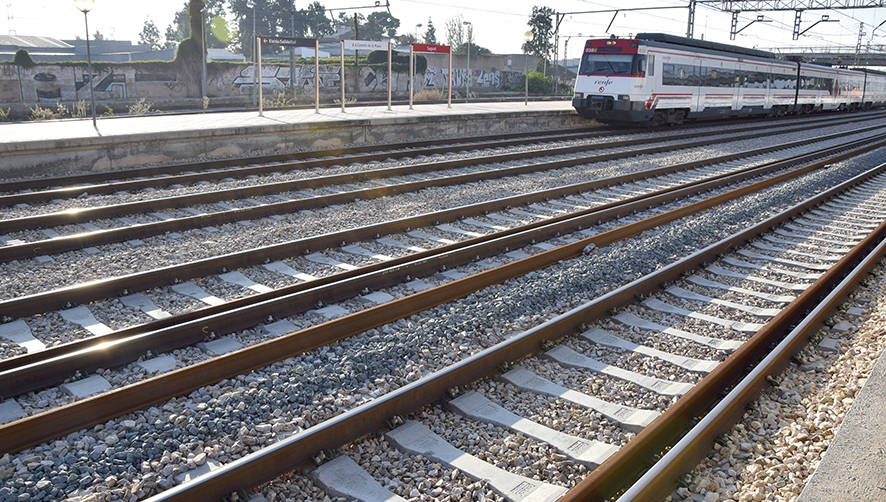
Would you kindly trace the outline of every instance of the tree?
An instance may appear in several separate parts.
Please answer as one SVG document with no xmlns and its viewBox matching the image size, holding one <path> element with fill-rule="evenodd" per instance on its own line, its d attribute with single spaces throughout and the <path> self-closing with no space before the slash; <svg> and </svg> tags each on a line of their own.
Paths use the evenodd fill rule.
<svg viewBox="0 0 886 502">
<path fill-rule="evenodd" d="M 445 24 L 448 45 L 452 47 L 457 47 L 466 42 L 464 20 L 463 16 L 460 14 L 448 19 Z"/>
<path fill-rule="evenodd" d="M 433 24 L 431 19 L 429 17 L 427 25 L 427 29 L 423 36 L 423 42 L 427 44 L 437 44 L 436 34 L 436 30 Z"/>
<path fill-rule="evenodd" d="M 395 44 L 400 45 L 407 45 L 420 42 L 419 40 L 414 34 L 408 33 L 406 34 L 402 34 L 395 37 Z"/>
<path fill-rule="evenodd" d="M 477 55 L 488 55 L 493 53 L 490 50 L 486 48 L 473 43 L 466 42 L 461 45 L 457 47 L 453 48 L 453 53 L 459 55 L 468 53 L 468 48 L 470 48 L 470 53 L 472 56 Z"/>
<path fill-rule="evenodd" d="M 395 38 L 396 32 L 400 25 L 400 21 L 387 12 L 381 11 L 369 13 L 366 19 L 366 24 L 361 29 L 361 38 L 371 40 L 377 40 Z"/>
<path fill-rule="evenodd" d="M 189 26 L 189 17 L 186 3 L 184 7 L 175 14 L 173 21 L 166 29 L 165 34 L 165 44 L 166 48 L 172 48 L 190 35 Z"/>
<path fill-rule="evenodd" d="M 158 50 L 161 48 L 160 37 L 160 33 L 157 27 L 152 20 L 146 19 L 142 29 L 139 35 L 139 44 L 147 46 L 152 50 Z"/>
<path fill-rule="evenodd" d="M 230 0 L 229 8 L 237 24 L 234 47 L 241 49 L 244 55 L 250 55 L 254 50 L 254 42 L 256 34 L 268 36 L 290 36 L 318 38 L 334 33 L 333 20 L 327 15 L 325 7 L 317 0 L 310 4 L 304 9 L 294 10 L 292 0 L 252 0 L 254 7 L 250 7 L 250 2 L 246 0 Z M 268 47 L 270 51 L 278 51 L 280 49 Z M 253 15 L 255 19 L 255 29 L 253 32 Z"/>
<path fill-rule="evenodd" d="M 36 64 L 26 49 L 18 49 L 14 56 L 13 62 L 16 67 L 20 92 L 20 99 L 22 103 L 24 103 L 23 88 L 21 70 L 23 68 L 28 69 L 33 68 Z"/>
<path fill-rule="evenodd" d="M 296 25 L 304 27 L 301 33 L 311 38 L 320 38 L 335 32 L 334 24 L 332 20 L 327 16 L 325 7 L 318 1 L 314 1 L 305 9 L 298 11 L 296 17 Z"/>
<path fill-rule="evenodd" d="M 231 35 L 224 18 L 225 11 L 224 6 L 224 0 L 205 0 L 204 3 L 207 17 L 209 17 L 212 28 L 207 34 L 207 46 L 217 48 L 225 48 L 232 39 L 224 37 Z M 172 48 L 191 35 L 191 17 L 189 13 L 189 2 L 186 1 L 182 8 L 176 12 L 172 23 L 165 30 L 165 48 Z M 197 16 L 198 24 L 201 17 Z"/>
<path fill-rule="evenodd" d="M 95 40 L 104 40 L 104 36 L 100 31 L 96 30 L 92 36 L 92 39 Z"/>
<path fill-rule="evenodd" d="M 528 24 L 533 37 L 531 41 L 526 42 L 521 46 L 524 52 L 535 55 L 541 60 L 546 61 L 550 60 L 553 45 L 552 41 L 553 29 L 552 17 L 555 11 L 549 7 L 542 7 L 534 6 Z"/>
</svg>

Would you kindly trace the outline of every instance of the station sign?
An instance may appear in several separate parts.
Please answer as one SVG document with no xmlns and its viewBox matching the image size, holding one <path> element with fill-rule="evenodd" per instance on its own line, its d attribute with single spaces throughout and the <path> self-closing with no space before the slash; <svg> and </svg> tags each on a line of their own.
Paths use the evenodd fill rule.
<svg viewBox="0 0 886 502">
<path fill-rule="evenodd" d="M 314 48 L 316 39 L 311 38 L 285 37 L 269 37 L 261 36 L 260 39 L 262 45 L 269 45 L 288 46 L 310 48 Z"/>
<path fill-rule="evenodd" d="M 450 53 L 450 46 L 444 45 L 415 43 L 411 45 L 414 52 L 429 53 L 439 53 L 443 54 Z"/>
<path fill-rule="evenodd" d="M 343 40 L 343 45 L 345 50 L 388 50 L 388 42 L 386 41 L 353 40 Z"/>
</svg>

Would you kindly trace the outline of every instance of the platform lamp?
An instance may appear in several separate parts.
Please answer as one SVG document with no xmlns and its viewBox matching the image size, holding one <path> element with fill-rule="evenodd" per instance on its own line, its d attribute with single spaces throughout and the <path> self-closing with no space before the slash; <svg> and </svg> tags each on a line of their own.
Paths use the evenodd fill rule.
<svg viewBox="0 0 886 502">
<path fill-rule="evenodd" d="M 528 67 L 528 52 L 526 49 L 529 43 L 533 41 L 534 35 L 532 31 L 528 31 L 524 33 L 524 50 L 523 48 L 524 56 L 524 76 L 525 84 L 524 105 L 528 107 L 528 78 L 529 74 Z"/>
<path fill-rule="evenodd" d="M 84 17 L 86 33 L 86 43 L 89 78 L 88 84 L 89 86 L 91 102 L 91 112 L 93 125 L 97 130 L 96 113 L 96 107 L 93 82 L 93 74 L 91 60 L 91 53 L 89 37 L 88 20 L 88 13 L 94 6 L 96 0 L 74 0 L 75 7 L 83 13 Z"/>
</svg>

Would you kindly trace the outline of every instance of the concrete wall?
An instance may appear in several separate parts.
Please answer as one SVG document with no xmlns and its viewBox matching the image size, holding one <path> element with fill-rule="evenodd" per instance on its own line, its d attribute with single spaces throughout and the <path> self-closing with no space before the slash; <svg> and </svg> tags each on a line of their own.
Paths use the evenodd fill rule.
<svg viewBox="0 0 886 502">
<path fill-rule="evenodd" d="M 553 111 L 515 111 L 466 115 L 446 114 L 426 116 L 352 120 L 329 122 L 313 122 L 192 130 L 172 132 L 21 142 L 0 143 L 0 179 L 7 180 L 115 170 L 152 165 L 179 163 L 203 159 L 238 157 L 280 153 L 291 151 L 319 150 L 360 144 L 405 142 L 417 139 L 492 134 L 504 132 L 586 126 L 588 122 L 583 120 L 571 109 Z M 119 120 L 139 120 L 134 117 Z"/>
<path fill-rule="evenodd" d="M 199 69 L 182 72 L 173 64 L 133 64 L 96 65 L 94 78 L 90 81 L 85 65 L 40 64 L 30 69 L 21 69 L 12 64 L 0 64 L 0 104 L 41 104 L 70 103 L 89 98 L 89 85 L 93 85 L 97 101 L 113 101 L 144 98 L 148 101 L 200 96 Z M 472 56 L 468 76 L 466 56 L 453 56 L 453 88 L 461 90 L 469 77 L 472 91 L 499 90 L 520 87 L 525 57 L 521 55 Z M 207 93 L 211 98 L 251 95 L 256 91 L 253 65 L 249 64 L 210 64 L 207 73 Z M 262 84 L 266 93 L 286 92 L 292 78 L 297 94 L 313 94 L 315 69 L 313 64 L 297 65 L 293 76 L 288 64 L 265 64 L 262 70 Z M 385 66 L 360 66 L 346 65 L 344 77 L 346 92 L 363 95 L 385 95 L 387 86 L 387 70 Z M 429 88 L 445 90 L 448 77 L 448 57 L 444 55 L 426 55 L 428 64 L 425 72 L 415 76 L 415 91 Z M 321 94 L 333 96 L 340 93 L 342 78 L 340 64 L 320 65 L 319 82 Z M 394 92 L 402 95 L 408 92 L 408 72 L 392 74 L 392 87 Z M 530 68 L 534 67 L 534 57 L 528 57 Z"/>
</svg>

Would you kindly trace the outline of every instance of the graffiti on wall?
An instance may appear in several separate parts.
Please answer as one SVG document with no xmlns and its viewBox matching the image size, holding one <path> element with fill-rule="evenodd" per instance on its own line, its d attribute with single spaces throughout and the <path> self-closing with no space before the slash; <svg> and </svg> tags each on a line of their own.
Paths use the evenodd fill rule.
<svg viewBox="0 0 886 502">
<path fill-rule="evenodd" d="M 512 71 L 501 71 L 495 68 L 487 69 L 472 69 L 469 73 L 466 68 L 454 68 L 452 72 L 452 84 L 454 88 L 465 87 L 470 74 L 470 87 L 475 88 L 497 88 L 512 85 L 518 85 L 522 83 L 522 73 Z M 428 88 L 446 88 L 448 75 L 448 67 L 440 67 L 429 65 L 421 81 L 422 86 Z"/>
<path fill-rule="evenodd" d="M 178 74 L 174 67 L 155 67 L 135 65 L 116 65 L 95 70 L 91 76 L 85 67 L 43 64 L 31 69 L 21 69 L 21 80 L 14 64 L 0 64 L 0 104 L 21 102 L 20 93 L 28 104 L 49 101 L 74 102 L 88 97 L 90 84 L 99 100 L 126 98 L 133 99 L 145 98 L 152 99 L 193 97 L 199 93 L 199 85 L 193 82 L 194 76 Z M 343 79 L 339 64 L 320 65 L 319 80 L 321 92 L 338 92 L 344 79 L 347 93 L 363 93 L 382 92 L 386 91 L 388 75 L 386 67 L 358 66 L 346 66 Z M 246 95 L 256 92 L 253 65 L 210 65 L 207 80 L 210 97 Z M 263 65 L 261 82 L 264 90 L 270 93 L 288 91 L 291 82 L 298 91 L 312 92 L 314 85 L 314 64 L 296 66 L 295 75 L 291 75 L 288 63 Z M 473 88 L 497 88 L 522 85 L 522 72 L 486 67 L 479 60 L 477 69 L 453 68 L 453 88 L 464 87 L 469 78 Z M 446 89 L 449 66 L 430 63 L 424 73 L 415 75 L 415 90 L 425 88 Z M 408 91 L 408 74 L 395 72 L 392 76 L 392 91 L 400 93 Z"/>
</svg>

